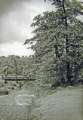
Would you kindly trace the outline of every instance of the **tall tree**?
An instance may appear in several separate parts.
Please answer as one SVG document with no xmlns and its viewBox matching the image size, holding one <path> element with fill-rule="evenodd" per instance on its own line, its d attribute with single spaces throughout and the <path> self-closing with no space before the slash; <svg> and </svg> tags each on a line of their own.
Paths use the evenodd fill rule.
<svg viewBox="0 0 83 120">
<path fill-rule="evenodd" d="M 80 54 L 82 49 L 81 50 L 81 45 L 83 37 L 82 33 L 83 29 L 83 23 L 77 19 L 78 13 L 78 11 L 81 11 L 82 7 L 79 2 L 75 1 L 77 0 L 72 1 L 66 0 L 53 0 L 52 4 L 56 6 L 57 7 L 55 12 L 46 12 L 41 15 L 36 16 L 33 20 L 33 22 L 32 26 L 36 27 L 34 31 L 35 35 L 32 39 L 25 40 L 27 41 L 24 43 L 31 43 L 31 47 L 35 52 L 36 62 L 40 71 L 41 74 L 43 72 L 42 76 L 45 75 L 45 72 L 49 74 L 49 76 L 52 76 L 55 81 L 55 84 L 59 85 L 62 84 L 72 84 L 76 82 L 78 78 L 79 74 L 79 64 L 81 63 L 82 57 L 81 57 L 82 55 Z M 36 44 L 33 44 L 34 43 Z M 42 78 L 43 80 L 43 77 Z"/>
<path fill-rule="evenodd" d="M 66 32 L 67 31 L 69 31 L 64 33 L 65 43 L 65 45 L 66 49 L 65 47 L 66 57 L 66 78 L 67 82 L 71 83 L 72 81 L 72 77 L 71 73 L 72 69 L 71 65 L 71 61 L 68 60 L 68 59 L 70 56 L 70 49 L 71 45 L 70 42 L 69 29 L 70 25 L 69 27 L 69 21 L 70 23 L 72 18 L 73 19 L 75 20 L 75 17 L 80 13 L 82 13 L 82 11 L 83 7 L 79 1 L 75 0 L 51 0 L 53 5 L 57 6 L 58 11 L 62 11 L 61 18 L 59 19 L 62 19 L 62 23 L 64 24 Z M 78 75 L 78 70 L 79 72 L 78 66 L 78 62 L 77 64 L 75 59 L 73 64 L 74 68 L 74 76 L 73 80 L 75 81 L 77 79 Z M 79 43 L 76 37 L 80 37 L 78 36 L 75 34 L 74 33 L 75 41 L 73 44 L 73 49 L 75 50 L 72 50 L 74 54 L 76 55 L 74 52 L 76 52 L 76 48 L 79 49 Z M 79 60 L 79 51 L 76 53 L 78 53 L 77 57 L 78 57 L 77 59 Z M 76 44 L 76 43 L 77 41 L 78 46 L 74 44 Z M 73 21 L 75 22 L 77 21 Z M 80 21 L 79 22 L 80 24 Z"/>
</svg>

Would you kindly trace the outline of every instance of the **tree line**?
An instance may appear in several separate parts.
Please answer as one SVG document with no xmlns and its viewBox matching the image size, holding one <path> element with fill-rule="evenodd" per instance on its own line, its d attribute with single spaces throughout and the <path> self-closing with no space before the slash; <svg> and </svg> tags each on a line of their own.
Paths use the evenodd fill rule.
<svg viewBox="0 0 83 120">
<path fill-rule="evenodd" d="M 13 55 L 9 55 L 8 57 L 2 56 L 0 58 L 0 75 L 6 75 L 4 76 L 13 75 L 25 75 L 26 76 L 30 75 L 32 68 L 32 58 L 31 57 L 23 56 L 22 57 Z"/>
</svg>

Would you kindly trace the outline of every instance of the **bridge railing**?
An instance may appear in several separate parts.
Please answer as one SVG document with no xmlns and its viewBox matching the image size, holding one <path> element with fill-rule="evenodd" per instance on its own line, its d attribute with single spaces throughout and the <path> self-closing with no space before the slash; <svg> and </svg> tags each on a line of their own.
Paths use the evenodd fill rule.
<svg viewBox="0 0 83 120">
<path fill-rule="evenodd" d="M 18 81 L 31 80 L 32 81 L 36 79 L 33 79 L 28 76 L 2 76 L 2 80 L 10 81 L 14 81 L 18 80 Z"/>
</svg>

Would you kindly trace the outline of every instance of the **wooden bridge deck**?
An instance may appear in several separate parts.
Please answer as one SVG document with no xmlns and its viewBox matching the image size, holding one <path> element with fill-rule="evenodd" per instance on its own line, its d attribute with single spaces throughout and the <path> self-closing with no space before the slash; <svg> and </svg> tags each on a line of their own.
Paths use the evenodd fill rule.
<svg viewBox="0 0 83 120">
<path fill-rule="evenodd" d="M 26 80 L 31 81 L 36 80 L 31 78 L 30 78 L 27 76 L 16 76 L 18 77 L 14 76 L 2 76 L 2 80 L 11 81 L 28 81 Z"/>
</svg>

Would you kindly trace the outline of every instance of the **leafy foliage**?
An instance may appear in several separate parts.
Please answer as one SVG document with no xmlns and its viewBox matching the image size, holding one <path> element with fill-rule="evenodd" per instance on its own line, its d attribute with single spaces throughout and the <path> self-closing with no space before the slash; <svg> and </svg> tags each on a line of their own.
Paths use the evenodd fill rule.
<svg viewBox="0 0 83 120">
<path fill-rule="evenodd" d="M 11 75 L 9 74 L 14 75 L 16 74 L 16 66 L 17 68 L 17 75 L 30 75 L 30 73 L 32 69 L 33 65 L 32 64 L 32 58 L 30 57 L 21 57 L 13 55 L 11 55 L 7 57 L 3 56 L 0 57 L 0 74 L 4 74 Z"/>
<path fill-rule="evenodd" d="M 39 15 L 34 18 L 31 26 L 35 28 L 35 30 L 33 31 L 35 34 L 36 35 L 32 38 L 25 41 L 25 44 L 31 43 L 31 48 L 35 51 L 34 58 L 35 58 L 36 70 L 36 79 L 45 82 L 49 82 L 53 80 L 57 85 L 71 84 L 72 85 L 77 82 L 79 78 L 80 66 L 82 64 L 83 54 L 82 47 L 83 41 L 83 35 L 82 33 L 83 29 L 83 25 L 82 21 L 78 20 L 77 16 L 78 16 L 81 11 L 83 7 L 77 0 L 56 0 L 52 0 L 52 4 L 56 6 L 57 7 L 56 11 L 48 12 L 44 12 L 43 15 Z"/>
</svg>

